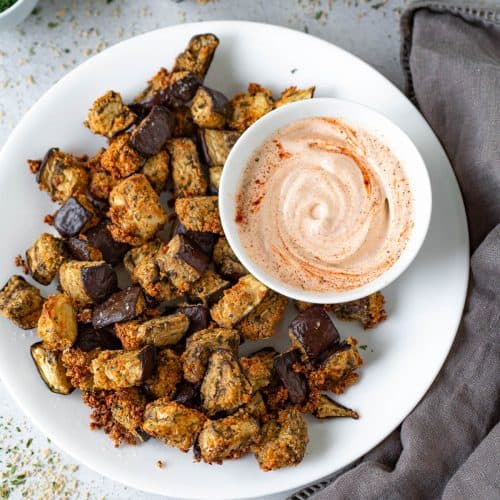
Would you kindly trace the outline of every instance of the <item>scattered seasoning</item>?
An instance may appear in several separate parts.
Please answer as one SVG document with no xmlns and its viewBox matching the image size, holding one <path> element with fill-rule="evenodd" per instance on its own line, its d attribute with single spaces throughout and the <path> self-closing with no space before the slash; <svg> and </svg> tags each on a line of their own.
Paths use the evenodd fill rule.
<svg viewBox="0 0 500 500">
<path fill-rule="evenodd" d="M 291 72 L 293 75 L 296 71 L 297 73 L 297 68 L 293 68 L 291 71 Z"/>
<path fill-rule="evenodd" d="M 0 12 L 2 12 L 6 10 L 16 3 L 17 0 L 0 0 Z"/>
<path fill-rule="evenodd" d="M 36 7 L 32 9 L 31 15 L 35 16 L 39 14 L 41 12 L 41 8 L 40 7 Z"/>
<path fill-rule="evenodd" d="M 322 11 L 318 11 L 317 13 L 316 11 L 315 18 L 316 20 L 320 20 L 324 14 L 324 12 Z"/>
<path fill-rule="evenodd" d="M 165 465 L 164 461 L 158 460 L 156 462 L 156 467 L 160 469 L 163 469 Z"/>
<path fill-rule="evenodd" d="M 60 24 L 57 22 L 51 21 L 47 23 L 48 28 L 52 29 L 57 27 Z"/>
<path fill-rule="evenodd" d="M 387 0 L 385 0 L 376 4 L 371 5 L 371 8 L 377 10 L 384 6 L 387 2 Z"/>
<path fill-rule="evenodd" d="M 364 345 L 360 345 L 359 348 L 360 349 L 365 350 L 367 349 L 367 345 L 363 344 Z"/>
</svg>

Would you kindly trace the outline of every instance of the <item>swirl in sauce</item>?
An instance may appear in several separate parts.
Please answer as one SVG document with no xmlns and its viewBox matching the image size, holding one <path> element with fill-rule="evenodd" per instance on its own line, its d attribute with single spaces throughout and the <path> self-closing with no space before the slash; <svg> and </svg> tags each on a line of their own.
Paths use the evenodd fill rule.
<svg viewBox="0 0 500 500">
<path fill-rule="evenodd" d="M 389 148 L 377 138 L 362 129 L 352 128 L 341 120 L 317 117 L 297 121 L 279 130 L 267 139 L 251 158 L 243 172 L 237 199 L 237 218 L 240 240 L 250 259 L 269 274 L 282 282 L 299 289 L 318 292 L 333 290 L 348 290 L 365 285 L 391 267 L 405 249 L 412 226 L 413 200 L 408 181 L 399 161 Z"/>
</svg>

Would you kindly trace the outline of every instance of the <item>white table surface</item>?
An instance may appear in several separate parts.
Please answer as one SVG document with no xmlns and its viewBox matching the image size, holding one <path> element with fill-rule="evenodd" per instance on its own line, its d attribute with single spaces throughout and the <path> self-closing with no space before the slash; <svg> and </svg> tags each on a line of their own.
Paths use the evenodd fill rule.
<svg viewBox="0 0 500 500">
<path fill-rule="evenodd" d="M 399 60 L 399 20 L 401 12 L 407 2 L 403 0 L 215 0 L 204 2 L 193 0 L 174 1 L 170 0 L 40 0 L 36 14 L 32 15 L 16 29 L 0 32 L 0 148 L 23 115 L 51 85 L 76 66 L 99 51 L 124 39 L 161 27 L 185 22 L 224 19 L 250 20 L 281 25 L 308 32 L 329 41 L 357 55 L 378 69 L 398 86 L 402 88 L 403 80 Z M 0 499 L 2 479 L 11 478 L 27 473 L 26 484 L 11 485 L 11 498 L 22 498 L 22 491 L 28 498 L 88 498 L 135 499 L 140 500 L 158 498 L 123 486 L 105 478 L 81 465 L 51 444 L 27 419 L 11 398 L 0 379 Z M 12 474 L 12 464 L 17 461 L 17 470 Z M 53 483 L 61 489 L 56 495 Z M 36 456 L 43 465 L 37 468 Z M 168 474 L 168 463 L 164 470 Z"/>
</svg>

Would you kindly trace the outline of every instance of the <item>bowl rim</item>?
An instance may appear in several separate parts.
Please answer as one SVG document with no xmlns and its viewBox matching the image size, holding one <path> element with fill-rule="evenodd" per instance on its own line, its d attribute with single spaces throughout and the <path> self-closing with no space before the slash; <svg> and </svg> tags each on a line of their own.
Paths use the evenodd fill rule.
<svg viewBox="0 0 500 500">
<path fill-rule="evenodd" d="M 1 12 L 0 13 L 0 19 L 6 17 L 10 14 L 14 12 L 18 8 L 27 0 L 16 0 L 12 5 L 5 10 Z"/>
<path fill-rule="evenodd" d="M 424 242 L 429 228 L 432 210 L 432 192 L 429 174 L 423 158 L 415 145 L 405 132 L 391 120 L 381 113 L 368 106 L 349 100 L 330 97 L 319 97 L 288 104 L 278 108 L 263 116 L 243 132 L 230 151 L 222 171 L 219 188 L 219 209 L 223 230 L 229 244 L 245 268 L 260 281 L 269 288 L 292 299 L 321 304 L 334 304 L 360 299 L 384 288 L 398 278 L 410 265 L 416 257 Z M 242 172 L 254 151 L 263 141 L 248 150 L 248 142 L 255 142 L 255 136 L 262 135 L 262 128 L 274 128 L 264 136 L 269 137 L 273 132 L 286 125 L 304 118 L 320 117 L 339 118 L 330 110 L 336 107 L 344 111 L 351 109 L 372 120 L 388 134 L 402 140 L 412 160 L 401 163 L 411 185 L 415 208 L 413 219 L 414 224 L 405 248 L 399 257 L 388 269 L 365 285 L 348 290 L 338 291 L 317 292 L 295 288 L 271 276 L 248 256 L 240 243 L 234 209 L 238 187 Z M 342 115 L 342 119 L 349 124 L 356 121 Z M 410 173 L 406 167 L 409 162 L 416 165 Z M 377 132 L 362 126 L 369 132 L 377 137 Z M 302 112 L 300 118 L 295 117 L 287 121 L 286 117 L 295 116 Z"/>
</svg>

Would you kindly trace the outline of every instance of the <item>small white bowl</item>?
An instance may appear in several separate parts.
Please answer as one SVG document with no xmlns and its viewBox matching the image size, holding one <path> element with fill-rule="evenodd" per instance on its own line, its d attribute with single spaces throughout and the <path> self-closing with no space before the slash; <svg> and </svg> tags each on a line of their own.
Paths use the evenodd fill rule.
<svg viewBox="0 0 500 500">
<path fill-rule="evenodd" d="M 17 0 L 12 6 L 0 13 L 0 30 L 9 29 L 14 27 L 25 19 L 32 11 L 38 2 L 38 0 Z"/>
<path fill-rule="evenodd" d="M 432 200 L 429 176 L 422 157 L 413 143 L 404 132 L 386 117 L 368 107 L 353 102 L 332 98 L 315 98 L 286 105 L 275 110 L 260 119 L 243 133 L 232 149 L 226 161 L 220 182 L 219 195 L 219 208 L 223 228 L 228 241 L 234 252 L 248 271 L 268 287 L 286 296 L 299 300 L 322 304 L 339 303 L 359 299 L 383 288 L 391 283 L 406 269 L 416 256 L 424 241 L 430 221 Z M 350 125 L 359 127 L 374 135 L 387 145 L 401 162 L 409 182 L 414 202 L 414 225 L 405 249 L 397 261 L 385 272 L 365 285 L 348 291 L 311 292 L 299 289 L 277 280 L 253 262 L 241 245 L 236 220 L 236 201 L 242 173 L 254 151 L 275 131 L 298 120 L 312 117 L 340 118 Z"/>
</svg>

